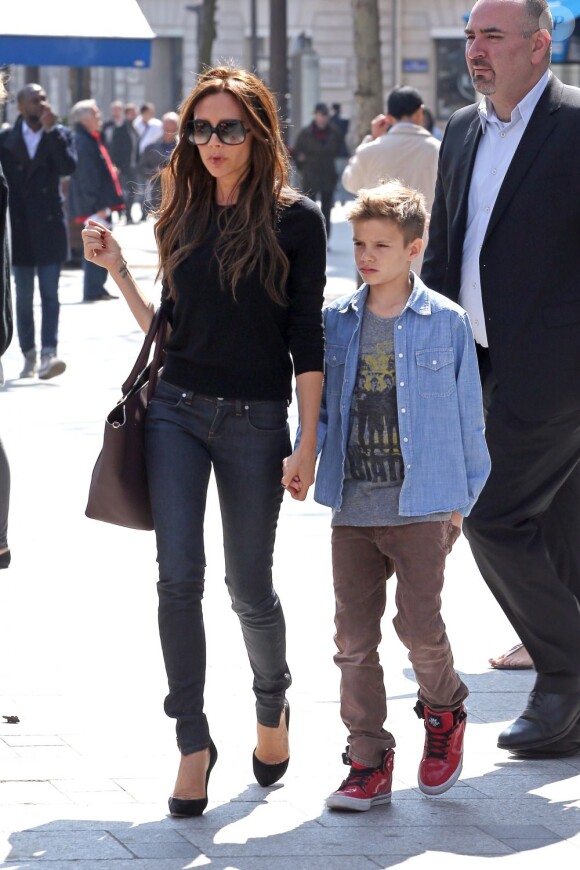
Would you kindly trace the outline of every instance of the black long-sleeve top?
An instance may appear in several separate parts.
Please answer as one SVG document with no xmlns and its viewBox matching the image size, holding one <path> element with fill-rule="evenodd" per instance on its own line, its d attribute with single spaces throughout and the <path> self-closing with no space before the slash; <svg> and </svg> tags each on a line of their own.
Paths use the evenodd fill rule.
<svg viewBox="0 0 580 870">
<path fill-rule="evenodd" d="M 253 400 L 291 400 L 292 370 L 297 375 L 309 371 L 323 371 L 324 343 L 321 312 L 325 282 L 326 238 L 323 218 L 317 206 L 304 196 L 281 210 L 277 232 L 280 245 L 289 259 L 290 269 L 286 287 L 288 305 L 281 306 L 270 299 L 260 281 L 258 268 L 238 283 L 235 300 L 230 290 L 220 288 L 217 260 L 213 255 L 218 231 L 216 226 L 206 239 L 175 271 L 176 300 L 170 312 L 173 330 L 167 346 L 167 359 L 162 378 L 175 385 L 204 395 Z"/>
</svg>

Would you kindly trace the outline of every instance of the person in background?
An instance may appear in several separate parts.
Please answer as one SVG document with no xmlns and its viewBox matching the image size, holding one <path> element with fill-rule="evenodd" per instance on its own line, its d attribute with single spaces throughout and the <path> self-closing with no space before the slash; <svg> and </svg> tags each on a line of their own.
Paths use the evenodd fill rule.
<svg viewBox="0 0 580 870">
<path fill-rule="evenodd" d="M 95 100 L 90 99 L 77 102 L 71 109 L 71 115 L 74 125 L 74 136 L 78 157 L 77 171 L 71 178 L 69 189 L 69 206 L 71 215 L 77 223 L 83 224 L 91 217 L 110 223 L 113 210 L 121 210 L 125 207 L 121 185 L 109 154 L 100 136 L 101 124 L 101 112 Z M 105 290 L 107 273 L 86 258 L 83 262 L 84 279 L 83 286 L 83 302 L 107 301 L 119 298 Z"/>
<path fill-rule="evenodd" d="M 162 117 L 163 129 L 162 138 L 152 143 L 146 147 L 140 158 L 138 167 L 140 172 L 149 182 L 145 194 L 143 207 L 147 213 L 156 212 L 161 204 L 161 185 L 160 170 L 166 166 L 177 142 L 179 126 L 179 116 L 174 112 L 168 112 Z"/>
<path fill-rule="evenodd" d="M 1 358 L 11 343 L 13 331 L 12 307 L 7 225 L 8 187 L 0 161 L 0 386 L 4 385 L 4 379 Z M 10 491 L 10 470 L 7 455 L 0 437 L 0 569 L 8 569 L 11 559 L 11 553 L 8 544 L 8 522 Z M 6 100 L 6 93 L 3 76 L 0 74 L 0 105 Z"/>
<path fill-rule="evenodd" d="M 125 108 L 122 102 L 117 100 L 112 102 L 110 107 L 111 117 L 103 126 L 102 133 L 102 138 L 117 172 L 122 188 L 125 205 L 126 220 L 127 224 L 133 223 L 132 214 L 132 207 L 136 199 L 136 186 L 138 182 L 137 163 L 137 149 L 139 137 L 131 121 L 127 118 Z"/>
<path fill-rule="evenodd" d="M 349 197 L 342 184 L 341 179 L 342 173 L 348 161 L 350 154 L 346 138 L 348 133 L 350 122 L 348 118 L 344 118 L 341 114 L 341 107 L 340 103 L 335 102 L 331 104 L 330 121 L 339 131 L 341 135 L 341 140 L 339 150 L 335 162 L 338 184 L 337 182 L 336 199 L 344 204 Z"/>
<path fill-rule="evenodd" d="M 320 207 L 326 223 L 327 236 L 330 240 L 331 226 L 331 213 L 337 179 L 335 160 L 341 148 L 341 134 L 337 127 L 330 123 L 329 110 L 326 103 L 316 103 L 312 122 L 300 131 L 292 150 L 293 157 L 301 177 L 301 189 L 309 196 L 320 201 Z"/>
<path fill-rule="evenodd" d="M 139 116 L 135 119 L 133 123 L 139 137 L 137 149 L 137 161 L 139 162 L 143 153 L 148 146 L 158 141 L 162 136 L 163 128 L 161 119 L 155 117 L 155 108 L 154 104 L 150 102 L 146 102 L 141 107 Z M 147 210 L 145 206 L 145 195 L 147 184 L 147 179 L 139 172 L 139 179 L 140 199 L 142 212 L 141 217 L 142 222 L 147 219 Z"/>
<path fill-rule="evenodd" d="M 252 756 L 254 775 L 262 786 L 272 785 L 283 776 L 289 764 L 289 708 L 285 693 L 292 681 L 286 659 L 285 623 L 281 604 L 272 584 L 272 562 L 279 511 L 285 488 L 302 501 L 313 481 L 324 350 L 321 308 L 325 283 L 326 243 L 324 223 L 318 206 L 288 186 L 288 157 L 281 135 L 274 97 L 258 77 L 240 68 L 217 67 L 204 70 L 182 107 L 178 142 L 162 175 L 162 202 L 155 230 L 163 279 L 162 301 L 172 324 L 163 373 L 147 411 L 145 442 L 159 565 L 159 627 L 169 687 L 164 711 L 175 719 L 180 765 L 169 808 L 174 816 L 199 816 L 207 806 L 208 779 L 218 756 L 204 708 L 206 653 L 202 606 L 205 579 L 204 520 L 210 472 L 215 473 L 223 525 L 226 583 L 235 613 L 239 618 L 253 674 L 257 722 L 257 744 Z M 142 330 L 149 329 L 155 306 L 135 284 L 115 237 L 101 223 L 90 221 L 83 233 L 86 257 L 110 272 Z M 291 454 L 287 416 L 294 372 L 303 434 L 300 446 Z"/>
<path fill-rule="evenodd" d="M 60 273 L 68 254 L 67 222 L 61 189 L 61 178 L 74 174 L 77 164 L 76 150 L 71 131 L 59 123 L 51 107 L 44 89 L 38 84 L 31 83 L 25 86 L 17 95 L 19 115 L 13 127 L 0 132 L 0 157 L 9 187 L 12 257 L 12 265 L 16 295 L 16 320 L 19 344 L 24 357 L 24 364 L 20 376 L 24 378 L 33 377 L 38 370 L 38 377 L 46 380 L 62 374 L 67 365 L 58 355 L 58 330 L 60 306 L 58 292 Z M 35 274 L 38 280 L 41 301 L 40 366 L 39 370 L 34 315 Z"/>
<path fill-rule="evenodd" d="M 440 141 L 443 139 L 443 131 L 436 124 L 432 111 L 424 106 L 423 109 L 423 125 L 428 132 L 435 138 Z"/>
<path fill-rule="evenodd" d="M 431 209 L 434 195 L 440 144 L 423 126 L 423 98 L 416 89 L 408 86 L 401 86 L 393 89 L 387 97 L 386 112 L 375 117 L 371 123 L 371 134 L 364 139 L 350 159 L 342 174 L 342 182 L 346 190 L 355 193 L 362 188 L 370 188 L 385 180 L 396 179 L 425 195 L 428 214 Z M 419 274 L 424 256 L 422 250 L 413 266 Z M 427 224 L 424 240 L 425 245 L 427 238 Z"/>
</svg>

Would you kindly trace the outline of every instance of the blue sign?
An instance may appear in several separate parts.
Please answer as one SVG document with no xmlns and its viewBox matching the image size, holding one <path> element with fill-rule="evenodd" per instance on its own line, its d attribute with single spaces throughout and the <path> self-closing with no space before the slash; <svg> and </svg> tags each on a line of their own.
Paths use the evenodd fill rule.
<svg viewBox="0 0 580 870">
<path fill-rule="evenodd" d="M 412 73 L 429 73 L 429 61 L 426 59 L 403 59 L 402 64 L 402 68 L 403 72 Z"/>
</svg>

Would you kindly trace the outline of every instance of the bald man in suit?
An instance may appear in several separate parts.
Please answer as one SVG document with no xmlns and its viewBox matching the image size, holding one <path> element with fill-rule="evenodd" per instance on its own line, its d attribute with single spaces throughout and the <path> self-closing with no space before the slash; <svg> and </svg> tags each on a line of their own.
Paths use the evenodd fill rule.
<svg viewBox="0 0 580 870">
<path fill-rule="evenodd" d="M 422 276 L 427 285 L 460 302 L 470 315 L 478 348 L 486 412 L 486 431 L 493 469 L 479 500 L 465 524 L 465 532 L 482 575 L 530 653 L 538 674 L 526 710 L 499 735 L 498 746 L 523 757 L 550 757 L 580 752 L 580 245 L 580 160 L 580 89 L 563 85 L 550 70 L 552 19 L 546 0 L 477 0 L 466 27 L 466 62 L 476 89 L 484 97 L 480 103 L 458 111 L 449 121 L 441 148 L 436 191 Z"/>
</svg>

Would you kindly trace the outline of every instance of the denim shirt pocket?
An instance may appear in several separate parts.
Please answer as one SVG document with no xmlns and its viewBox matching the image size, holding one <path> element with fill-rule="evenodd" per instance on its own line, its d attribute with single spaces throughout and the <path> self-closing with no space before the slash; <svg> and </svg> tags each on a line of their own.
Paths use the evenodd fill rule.
<svg viewBox="0 0 580 870">
<path fill-rule="evenodd" d="M 327 393 L 336 394 L 340 394 L 342 390 L 344 379 L 344 369 L 348 347 L 335 344 L 327 344 L 325 354 L 325 367 L 326 387 Z"/>
<path fill-rule="evenodd" d="M 418 384 L 419 395 L 424 398 L 444 398 L 450 396 L 456 388 L 453 347 L 447 348 L 434 348 L 416 351 L 416 357 Z"/>
</svg>

